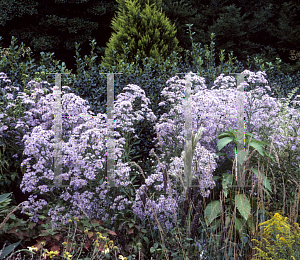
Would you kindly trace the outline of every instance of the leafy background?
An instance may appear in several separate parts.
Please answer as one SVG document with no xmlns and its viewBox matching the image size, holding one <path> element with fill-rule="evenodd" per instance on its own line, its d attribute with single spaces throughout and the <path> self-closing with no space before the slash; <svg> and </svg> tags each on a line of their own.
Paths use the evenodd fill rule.
<svg viewBox="0 0 300 260">
<path fill-rule="evenodd" d="M 192 47 L 187 30 L 186 24 L 193 24 L 194 33 L 193 37 L 195 42 L 205 45 L 210 43 L 210 32 L 216 33 L 216 50 L 224 49 L 228 52 L 233 51 L 238 60 L 246 62 L 248 56 L 257 56 L 274 62 L 277 53 L 286 64 L 295 65 L 300 56 L 291 55 L 290 51 L 299 52 L 300 22 L 298 18 L 300 14 L 300 5 L 298 0 L 283 1 L 279 2 L 274 0 L 259 1 L 253 0 L 248 1 L 240 0 L 223 1 L 186 0 L 177 1 L 163 0 L 159 5 L 172 24 L 177 28 L 176 37 L 179 41 L 179 46 L 191 52 Z M 75 71 L 76 67 L 74 57 L 75 47 L 74 43 L 79 42 L 82 46 L 82 52 L 84 56 L 89 53 L 89 40 L 95 39 L 98 44 L 96 51 L 99 57 L 95 60 L 99 63 L 101 55 L 103 55 L 106 45 L 112 33 L 111 22 L 120 5 L 117 1 L 77 0 L 68 1 L 60 0 L 37 1 L 33 0 L 24 1 L 18 0 L 9 0 L 0 2 L 0 34 L 3 38 L 2 47 L 9 47 L 11 36 L 15 36 L 18 40 L 31 48 L 37 59 L 41 51 L 55 53 L 55 58 L 65 62 L 68 68 Z"/>
<path fill-rule="evenodd" d="M 201 71 L 192 57 L 199 57 L 211 53 L 205 59 L 206 71 L 201 75 L 207 77 L 209 86 L 218 72 L 217 67 L 226 67 L 219 57 L 213 55 L 221 50 L 226 49 L 226 54 L 232 52 L 239 62 L 234 62 L 234 68 L 230 67 L 228 72 L 239 72 L 247 68 L 253 71 L 261 69 L 250 64 L 248 58 L 256 59 L 257 63 L 271 62 L 275 64 L 277 57 L 284 61 L 281 70 L 274 70 L 270 76 L 270 81 L 277 82 L 280 91 L 284 97 L 296 86 L 299 79 L 299 51 L 299 13 L 300 7 L 298 1 L 287 1 L 280 3 L 272 1 L 182 1 L 154 1 L 170 21 L 176 28 L 176 36 L 183 51 L 177 53 L 186 63 L 176 64 L 169 70 L 164 69 L 168 63 L 158 64 L 153 60 L 146 58 L 146 65 L 142 74 L 135 65 L 134 67 L 119 60 L 115 67 L 100 72 L 118 72 L 123 71 L 124 75 L 114 75 L 115 96 L 121 92 L 123 86 L 132 83 L 142 86 L 151 101 L 152 109 L 156 115 L 160 115 L 168 110 L 157 107 L 162 98 L 158 94 L 165 85 L 166 80 L 176 73 L 183 73 L 189 71 L 197 72 Z M 90 0 L 72 1 L 55 0 L 49 1 L 16 1 L 9 0 L 0 2 L 0 34 L 3 38 L 2 43 L 3 50 L 1 55 L 3 59 L 0 67 L 22 91 L 24 85 L 21 79 L 26 75 L 31 79 L 35 76 L 33 71 L 40 73 L 44 71 L 49 72 L 59 68 L 60 72 L 71 71 L 77 76 L 71 81 L 62 75 L 62 85 L 69 85 L 73 92 L 89 100 L 93 113 L 106 113 L 106 75 L 101 76 L 97 67 L 101 62 L 108 42 L 113 33 L 112 20 L 123 5 L 124 1 L 95 1 Z M 135 140 L 130 158 L 134 161 L 143 160 L 148 156 L 150 149 L 154 147 L 151 141 L 155 135 L 151 125 L 142 122 L 137 127 L 141 132 L 138 138 L 146 141 Z M 21 160 L 9 160 L 8 167 L 11 179 L 2 184 L 8 192 L 14 191 L 13 202 L 19 203 L 25 200 L 28 195 L 24 195 L 17 187 L 21 180 L 22 174 L 20 167 Z M 9 158 L 17 152 L 22 155 L 22 148 L 15 145 L 14 150 L 0 151 Z M 27 46 L 32 50 L 32 59 L 28 60 L 26 54 Z M 150 171 L 152 163 L 144 161 L 145 171 Z M 53 83 L 54 76 L 40 77 Z M 89 44 L 92 40 L 96 40 L 97 46 Z M 24 43 L 25 48 L 18 46 L 19 42 Z M 187 24 L 192 24 L 192 32 L 188 28 Z M 85 56 L 84 60 L 80 58 L 79 53 Z M 57 59 L 63 62 L 61 67 L 58 63 Z M 216 36 L 212 41 L 211 32 Z M 86 57 L 91 51 L 92 57 Z M 14 140 L 9 140 L 13 147 Z M 283 75 L 290 72 L 289 76 Z M 137 177 L 137 182 L 142 182 Z"/>
</svg>

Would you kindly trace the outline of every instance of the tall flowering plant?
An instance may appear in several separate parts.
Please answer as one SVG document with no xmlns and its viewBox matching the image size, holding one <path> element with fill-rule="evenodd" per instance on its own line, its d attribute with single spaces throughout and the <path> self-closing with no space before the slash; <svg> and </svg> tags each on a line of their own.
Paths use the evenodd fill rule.
<svg viewBox="0 0 300 260">
<path fill-rule="evenodd" d="M 194 89 L 192 95 L 192 132 L 196 132 L 200 125 L 206 129 L 200 141 L 202 145 L 211 151 L 217 152 L 217 147 L 216 136 L 221 133 L 226 131 L 230 128 L 235 129 L 237 117 L 236 107 L 235 90 L 229 87 L 234 86 L 234 77 L 220 75 L 216 80 L 212 90 L 206 90 L 204 83 L 205 79 L 197 76 L 192 77 L 193 82 L 198 81 L 201 85 L 193 85 Z M 282 136 L 278 133 L 274 134 L 274 129 L 279 128 L 280 123 L 283 119 L 279 114 L 283 105 L 276 100 L 277 99 L 268 96 L 264 88 L 256 86 L 256 89 L 246 92 L 245 113 L 245 117 L 246 131 L 255 135 L 260 142 L 263 136 L 269 144 L 274 136 L 274 146 L 279 149 L 286 145 L 287 140 L 282 140 Z M 162 115 L 157 125 L 156 125 L 161 138 L 161 146 L 165 148 L 162 155 L 167 161 L 170 157 L 171 151 L 179 155 L 183 148 L 184 134 L 182 129 L 184 118 L 183 100 L 184 96 L 184 80 L 178 80 L 177 75 L 166 83 L 178 82 L 178 85 L 172 85 L 166 88 L 162 91 L 162 95 L 166 96 L 166 100 L 159 105 L 166 105 L 167 100 L 172 103 L 170 113 Z M 258 81 L 261 85 L 267 83 L 263 73 L 255 73 L 245 70 L 243 73 L 248 77 L 247 81 L 252 84 Z M 298 124 L 298 116 L 295 109 L 289 109 L 289 114 L 294 116 L 291 124 Z M 234 145 L 233 142 L 231 147 L 224 151 L 232 158 L 235 154 L 232 148 Z M 264 87 L 271 91 L 269 86 Z M 220 89 L 213 89 L 217 87 L 218 85 Z M 299 137 L 293 139 L 298 141 Z M 245 85 L 250 85 L 246 82 Z M 220 158 L 224 160 L 224 157 Z"/>
<path fill-rule="evenodd" d="M 20 162 L 20 146 L 22 146 L 22 142 L 20 142 L 22 138 L 22 131 L 15 129 L 17 119 L 22 116 L 24 116 L 24 112 L 26 110 L 19 99 L 18 100 L 16 91 L 20 91 L 18 87 L 14 87 L 6 86 L 12 81 L 9 79 L 7 79 L 5 73 L 0 73 L 0 79 L 1 93 L 2 99 L 0 103 L 1 107 L 0 117 L 1 119 L 0 125 L 1 151 L 1 172 L 0 185 L 7 188 L 10 187 L 12 182 L 18 180 L 18 176 L 17 172 L 10 172 L 10 166 L 15 166 L 16 169 Z M 8 160 L 12 158 L 14 160 Z"/>
<path fill-rule="evenodd" d="M 70 115 L 70 119 L 63 122 L 63 128 L 65 131 L 62 142 L 62 149 L 64 152 L 63 161 L 64 167 L 63 180 L 71 186 L 64 191 L 54 192 L 54 187 L 50 188 L 45 184 L 50 184 L 54 177 L 53 166 L 53 152 L 54 144 L 48 141 L 54 135 L 53 126 L 51 122 L 54 115 L 53 105 L 54 97 L 50 94 L 38 102 L 34 111 L 38 114 L 44 111 L 44 116 L 39 116 L 40 121 L 30 134 L 23 137 L 26 147 L 23 153 L 32 157 L 22 162 L 22 166 L 27 165 L 27 170 L 25 174 L 21 185 L 23 192 L 39 189 L 41 193 L 51 192 L 54 199 L 58 194 L 60 199 L 66 201 L 70 201 L 74 208 L 68 212 L 79 215 L 77 204 L 83 207 L 95 217 L 100 218 L 104 211 L 105 207 L 110 207 L 110 211 L 114 209 L 113 199 L 108 197 L 109 189 L 105 180 L 106 173 L 105 160 L 106 122 L 106 115 L 99 115 L 94 118 L 87 111 L 88 107 L 84 106 L 85 101 L 77 97 L 73 94 L 66 94 L 62 96 L 63 115 Z M 115 121 L 117 129 L 122 129 L 127 133 L 134 132 L 134 129 L 130 127 L 134 121 L 144 119 L 141 112 L 131 115 L 132 109 L 130 102 L 135 102 L 128 92 L 127 97 L 121 96 L 116 103 L 116 118 L 121 117 Z M 124 185 L 124 189 L 130 183 L 129 176 L 130 169 L 126 163 L 122 163 L 122 148 L 125 143 L 125 138 L 116 139 L 117 145 L 115 159 L 118 159 L 115 180 L 117 185 Z M 39 160 L 35 172 L 35 178 L 33 178 L 33 171 L 30 171 L 30 159 Z M 54 211 L 50 210 L 51 215 L 53 219 L 58 221 L 57 212 L 67 208 L 56 206 Z M 147 114 L 147 118 L 154 120 L 154 114 L 149 113 L 143 105 L 143 109 Z M 29 113 L 26 121 L 33 122 L 33 112 Z M 130 120 L 122 119 L 123 114 L 130 115 Z M 78 121 L 86 122 L 74 128 L 73 127 Z M 126 199 L 121 201 L 126 205 L 132 203 Z M 35 208 L 40 209 L 41 204 L 36 204 Z M 88 189 L 82 193 L 84 185 Z M 64 218 L 65 222 L 69 216 L 68 214 Z M 119 196 L 116 201 L 124 198 Z M 121 134 L 115 133 L 115 138 Z M 130 88 L 135 90 L 135 85 Z M 30 206 L 25 205 L 25 209 Z M 46 205 L 45 201 L 42 205 Z"/>
<path fill-rule="evenodd" d="M 129 85 L 128 92 L 118 96 L 115 104 L 116 112 L 115 128 L 121 133 L 114 132 L 115 137 L 121 137 L 117 141 L 115 158 L 117 162 L 116 173 L 116 183 L 124 185 L 117 196 L 108 186 L 105 180 L 106 173 L 105 164 L 105 158 L 106 115 L 99 114 L 94 118 L 83 100 L 71 93 L 62 95 L 62 107 L 64 115 L 62 145 L 64 153 L 63 158 L 63 181 L 71 186 L 62 190 L 53 187 L 49 189 L 47 185 L 53 180 L 53 155 L 54 145 L 52 141 L 54 137 L 53 125 L 54 111 L 54 100 L 53 93 L 48 95 L 38 90 L 33 93 L 31 97 L 23 93 L 24 104 L 31 104 L 32 108 L 25 112 L 26 116 L 18 122 L 17 127 L 27 127 L 28 131 L 23 140 L 25 144 L 24 155 L 28 156 L 21 165 L 26 168 L 21 187 L 25 191 L 32 191 L 50 194 L 55 198 L 55 203 L 43 200 L 35 201 L 36 196 L 29 197 L 30 202 L 23 208 L 23 212 L 28 210 L 34 213 L 33 220 L 37 221 L 38 213 L 45 205 L 50 206 L 49 214 L 54 222 L 60 221 L 65 223 L 71 214 L 79 214 L 77 205 L 82 206 L 92 217 L 106 219 L 112 216 L 112 223 L 116 218 L 116 211 L 131 210 L 142 219 L 148 216 L 155 218 L 158 212 L 167 229 L 171 229 L 177 217 L 176 212 L 184 199 L 184 192 L 176 180 L 182 176 L 183 168 L 183 112 L 184 86 L 173 84 L 168 94 L 166 87 L 162 92 L 172 104 L 169 115 L 162 115 L 156 126 L 160 145 L 168 154 L 162 154 L 164 162 L 158 164 L 154 174 L 150 174 L 145 177 L 145 184 L 135 191 L 135 198 L 128 175 L 131 169 L 126 162 L 120 160 L 124 151 L 123 146 L 126 142 L 121 136 L 130 133 L 134 133 L 133 122 L 137 122 L 145 116 L 148 120 L 157 120 L 151 110 L 147 108 L 149 102 L 144 93 L 138 86 Z M 192 144 L 195 152 L 193 159 L 193 179 L 200 178 L 201 195 L 207 197 L 215 185 L 211 175 L 217 166 L 216 143 L 212 142 L 215 136 L 231 127 L 235 127 L 235 117 L 226 117 L 227 114 L 236 115 L 234 92 L 230 89 L 224 90 L 233 79 L 220 76 L 215 83 L 222 85 L 220 90 L 213 90 L 205 91 L 204 79 L 200 78 L 201 86 L 195 85 L 192 95 L 193 117 L 192 123 L 193 131 L 197 134 L 200 126 L 206 129 L 198 140 Z M 163 193 L 163 168 L 171 161 L 168 174 L 172 179 L 172 185 L 168 184 L 168 197 Z M 275 115 L 280 108 L 274 100 L 257 103 L 257 107 L 262 106 L 270 110 L 267 115 Z M 260 123 L 253 113 L 247 119 L 247 124 L 253 131 L 260 130 L 261 125 L 266 124 L 267 119 Z M 133 103 L 138 98 L 142 98 L 142 111 L 133 111 Z M 154 191 L 154 197 L 145 199 L 145 195 L 149 191 Z M 249 111 L 253 102 L 245 104 L 245 111 Z M 225 147 L 229 155 L 233 147 Z M 38 93 L 42 95 L 39 100 L 34 99 Z M 227 100 L 228 104 L 220 103 Z M 167 83 L 173 83 L 171 78 Z M 172 92 L 172 87 L 178 92 Z M 197 81 L 196 76 L 191 79 Z"/>
<path fill-rule="evenodd" d="M 201 86 L 193 84 L 194 89 L 191 96 L 192 114 L 192 131 L 196 133 L 200 126 L 205 129 L 202 135 L 199 144 L 212 153 L 216 153 L 218 148 L 215 137 L 229 129 L 236 129 L 236 102 L 234 89 L 230 89 L 230 86 L 234 86 L 234 78 L 221 76 L 216 79 L 214 87 L 221 85 L 219 90 L 211 90 L 205 91 L 204 79 L 196 76 L 192 76 L 192 82 L 199 81 Z M 162 91 L 162 95 L 166 96 L 166 100 L 159 105 L 165 105 L 168 100 L 171 104 L 170 113 L 162 115 L 156 126 L 158 130 L 160 140 L 159 144 L 162 152 L 162 156 L 167 163 L 162 167 L 160 162 L 159 164 L 160 177 L 163 173 L 162 169 L 168 163 L 170 164 L 169 171 L 169 176 L 179 176 L 183 171 L 183 162 L 180 158 L 180 153 L 184 149 L 183 145 L 184 137 L 183 125 L 184 113 L 183 105 L 185 81 L 179 80 L 177 76 L 168 81 L 167 83 L 179 82 L 166 88 Z M 276 141 L 281 136 L 273 135 L 273 131 L 265 132 L 266 127 L 270 127 L 270 119 L 277 118 L 277 125 L 282 119 L 278 114 L 282 107 L 280 103 L 273 98 L 268 96 L 262 86 L 246 93 L 247 100 L 245 106 L 247 133 L 257 136 L 256 140 L 249 144 L 260 151 L 263 156 L 267 155 L 266 150 L 261 150 L 262 146 L 268 144 L 262 142 L 262 136 L 266 134 L 270 137 L 276 137 L 274 142 L 280 149 L 285 143 Z M 203 196 L 209 196 L 209 189 L 203 193 L 205 187 L 213 188 L 214 184 L 211 173 L 208 168 L 203 167 L 199 172 L 202 179 L 202 184 L 200 184 Z M 248 77 L 247 82 L 254 83 L 266 84 L 267 82 L 264 77 L 264 73 L 253 73 L 249 71 L 242 72 Z M 224 147 L 224 154 L 231 156 L 231 159 L 235 155 L 234 151 L 235 143 L 233 138 L 227 147 Z M 266 180 L 265 184 L 270 192 L 271 188 Z M 295 110 L 290 109 L 289 114 L 295 114 Z M 246 219 L 249 214 L 244 211 L 243 214 Z M 213 166 L 210 169 L 212 172 L 215 168 Z M 139 191 L 136 199 L 140 198 Z M 271 91 L 269 86 L 264 87 Z M 196 173 L 192 177 L 196 179 Z M 242 201 L 241 196 L 238 201 Z M 207 158 L 203 160 L 208 162 Z M 174 154 L 178 156 L 174 158 Z M 152 203 L 150 199 L 148 203 Z M 135 211 L 140 214 L 140 211 Z M 225 159 L 220 157 L 219 159 Z"/>
</svg>

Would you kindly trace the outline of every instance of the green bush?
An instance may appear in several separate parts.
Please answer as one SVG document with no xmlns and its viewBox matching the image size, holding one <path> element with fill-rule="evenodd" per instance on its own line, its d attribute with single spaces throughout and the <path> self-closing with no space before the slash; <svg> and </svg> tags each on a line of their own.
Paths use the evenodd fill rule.
<svg viewBox="0 0 300 260">
<path fill-rule="evenodd" d="M 137 54 L 140 58 L 138 64 L 140 68 L 144 69 L 142 62 L 145 58 L 153 57 L 155 62 L 153 63 L 159 63 L 169 58 L 173 51 L 184 51 L 178 44 L 179 42 L 175 36 L 176 32 L 175 25 L 171 25 L 169 19 L 157 7 L 161 2 L 161 0 L 142 1 L 130 1 L 116 0 L 119 4 L 119 11 L 112 21 L 112 29 L 114 30 L 105 50 L 105 57 L 102 57 L 102 64 L 111 67 L 117 60 L 124 59 L 124 63 L 131 64 L 136 56 Z M 170 65 L 176 60 L 172 60 L 170 64 L 165 64 L 166 68 L 170 68 Z"/>
</svg>

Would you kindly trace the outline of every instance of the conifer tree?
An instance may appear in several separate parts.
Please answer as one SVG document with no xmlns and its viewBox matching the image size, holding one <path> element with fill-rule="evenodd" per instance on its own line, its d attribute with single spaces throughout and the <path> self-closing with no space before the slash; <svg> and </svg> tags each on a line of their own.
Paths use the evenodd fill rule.
<svg viewBox="0 0 300 260">
<path fill-rule="evenodd" d="M 161 4 L 161 0 L 116 0 L 119 4 L 119 11 L 112 21 L 112 29 L 115 31 L 110 38 L 105 51 L 105 57 L 102 57 L 102 64 L 108 67 L 115 65 L 118 59 L 125 59 L 124 62 L 129 63 L 135 60 L 135 56 L 138 55 L 141 59 L 138 64 L 141 69 L 142 67 L 142 60 L 147 57 L 153 57 L 158 63 L 167 59 L 173 51 L 180 52 L 184 50 L 178 46 L 178 41 L 175 36 L 176 32 L 175 25 L 171 25 L 168 18 L 158 8 Z M 112 50 L 116 51 L 116 57 L 113 57 Z M 127 52 L 128 58 L 123 57 Z M 127 43 L 128 50 L 125 49 Z"/>
</svg>

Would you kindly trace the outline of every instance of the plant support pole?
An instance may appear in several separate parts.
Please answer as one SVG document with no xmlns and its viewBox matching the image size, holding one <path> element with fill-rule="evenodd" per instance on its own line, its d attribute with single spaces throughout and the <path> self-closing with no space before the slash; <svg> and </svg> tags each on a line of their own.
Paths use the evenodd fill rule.
<svg viewBox="0 0 300 260">
<path fill-rule="evenodd" d="M 55 140 L 54 162 L 54 185 L 48 185 L 50 186 L 61 187 L 66 186 L 70 186 L 68 185 L 62 185 L 62 150 L 61 146 L 62 138 L 62 116 L 61 109 L 62 111 L 61 96 L 61 74 L 71 74 L 69 73 L 46 73 L 49 74 L 55 74 L 55 84 L 54 88 L 55 106 L 54 122 Z"/>
<path fill-rule="evenodd" d="M 241 73 L 229 73 L 232 74 L 237 74 L 237 137 L 236 142 L 237 140 L 236 162 L 236 177 L 237 183 L 236 187 L 246 187 L 245 184 L 245 176 L 242 174 L 244 169 L 244 163 L 246 159 L 245 142 L 245 127 L 244 106 L 245 95 L 244 90 L 244 86 L 243 84 L 245 75 Z M 231 187 L 235 186 L 236 185 L 231 185 Z"/>
<path fill-rule="evenodd" d="M 191 73 L 193 72 L 189 72 L 185 77 L 186 82 L 185 85 L 185 100 L 184 104 L 185 114 L 185 149 L 184 166 L 185 178 L 186 189 L 193 186 L 192 185 L 192 176 L 191 172 L 192 164 L 192 159 L 193 155 L 192 150 L 192 134 L 191 113 L 191 103 L 190 99 L 191 91 Z M 185 73 L 176 73 L 179 74 L 187 74 Z"/>
<path fill-rule="evenodd" d="M 244 131 L 244 143 L 245 141 L 245 133 L 244 129 L 245 125 L 244 118 L 244 88 L 242 84 L 244 80 L 244 73 L 229 73 L 232 74 L 237 74 L 237 118 L 237 151 L 236 174 L 236 178 L 238 182 L 238 187 L 246 187 L 242 181 L 243 180 L 242 171 L 244 165 L 245 157 L 245 148 L 243 145 L 243 133 Z M 192 135 L 191 112 L 191 102 L 190 98 L 191 92 L 191 71 L 186 76 L 185 97 L 185 101 L 184 105 L 185 109 L 185 146 L 184 169 L 186 181 L 186 188 L 191 187 L 195 187 L 199 185 L 192 185 L 192 174 L 191 170 L 192 166 L 192 160 L 193 156 L 192 151 Z M 206 118 L 205 114 L 199 117 Z M 233 115 L 225 115 L 231 117 L 236 117 Z M 187 74 L 185 73 L 176 73 L 179 74 Z"/>
<path fill-rule="evenodd" d="M 61 94 L 61 74 L 71 74 L 69 73 L 46 73 L 49 74 L 55 74 L 55 85 L 54 89 L 55 103 L 54 128 L 55 134 L 55 141 L 54 164 L 54 185 L 47 185 L 50 187 L 68 187 L 71 185 L 62 185 L 62 150 L 61 146 L 62 134 Z M 114 129 L 114 73 L 102 73 L 100 74 L 108 74 L 107 83 L 107 127 L 108 127 L 107 131 L 108 135 L 107 144 L 107 164 L 108 182 L 110 187 L 118 187 L 114 182 L 113 178 L 111 175 L 114 171 L 114 152 L 115 146 L 113 133 Z M 123 74 L 121 73 L 115 73 L 116 74 Z"/>
<path fill-rule="evenodd" d="M 122 73 L 100 73 L 103 74 L 108 74 L 107 77 L 107 136 L 108 134 L 107 143 L 107 167 L 108 183 L 110 187 L 118 187 L 114 182 L 114 176 L 110 174 L 115 174 L 115 165 L 114 154 L 115 145 L 113 131 L 114 133 L 114 74 L 124 74 Z"/>
<path fill-rule="evenodd" d="M 193 154 L 192 153 L 192 133 L 191 112 L 190 96 L 191 92 L 191 74 L 188 74 L 184 77 L 186 78 L 185 95 L 185 103 L 184 108 L 185 106 L 185 133 L 186 139 L 185 150 L 185 154 L 184 163 L 185 169 L 186 185 L 187 189 L 191 186 L 192 182 L 192 177 L 191 173 L 192 161 Z"/>
</svg>

